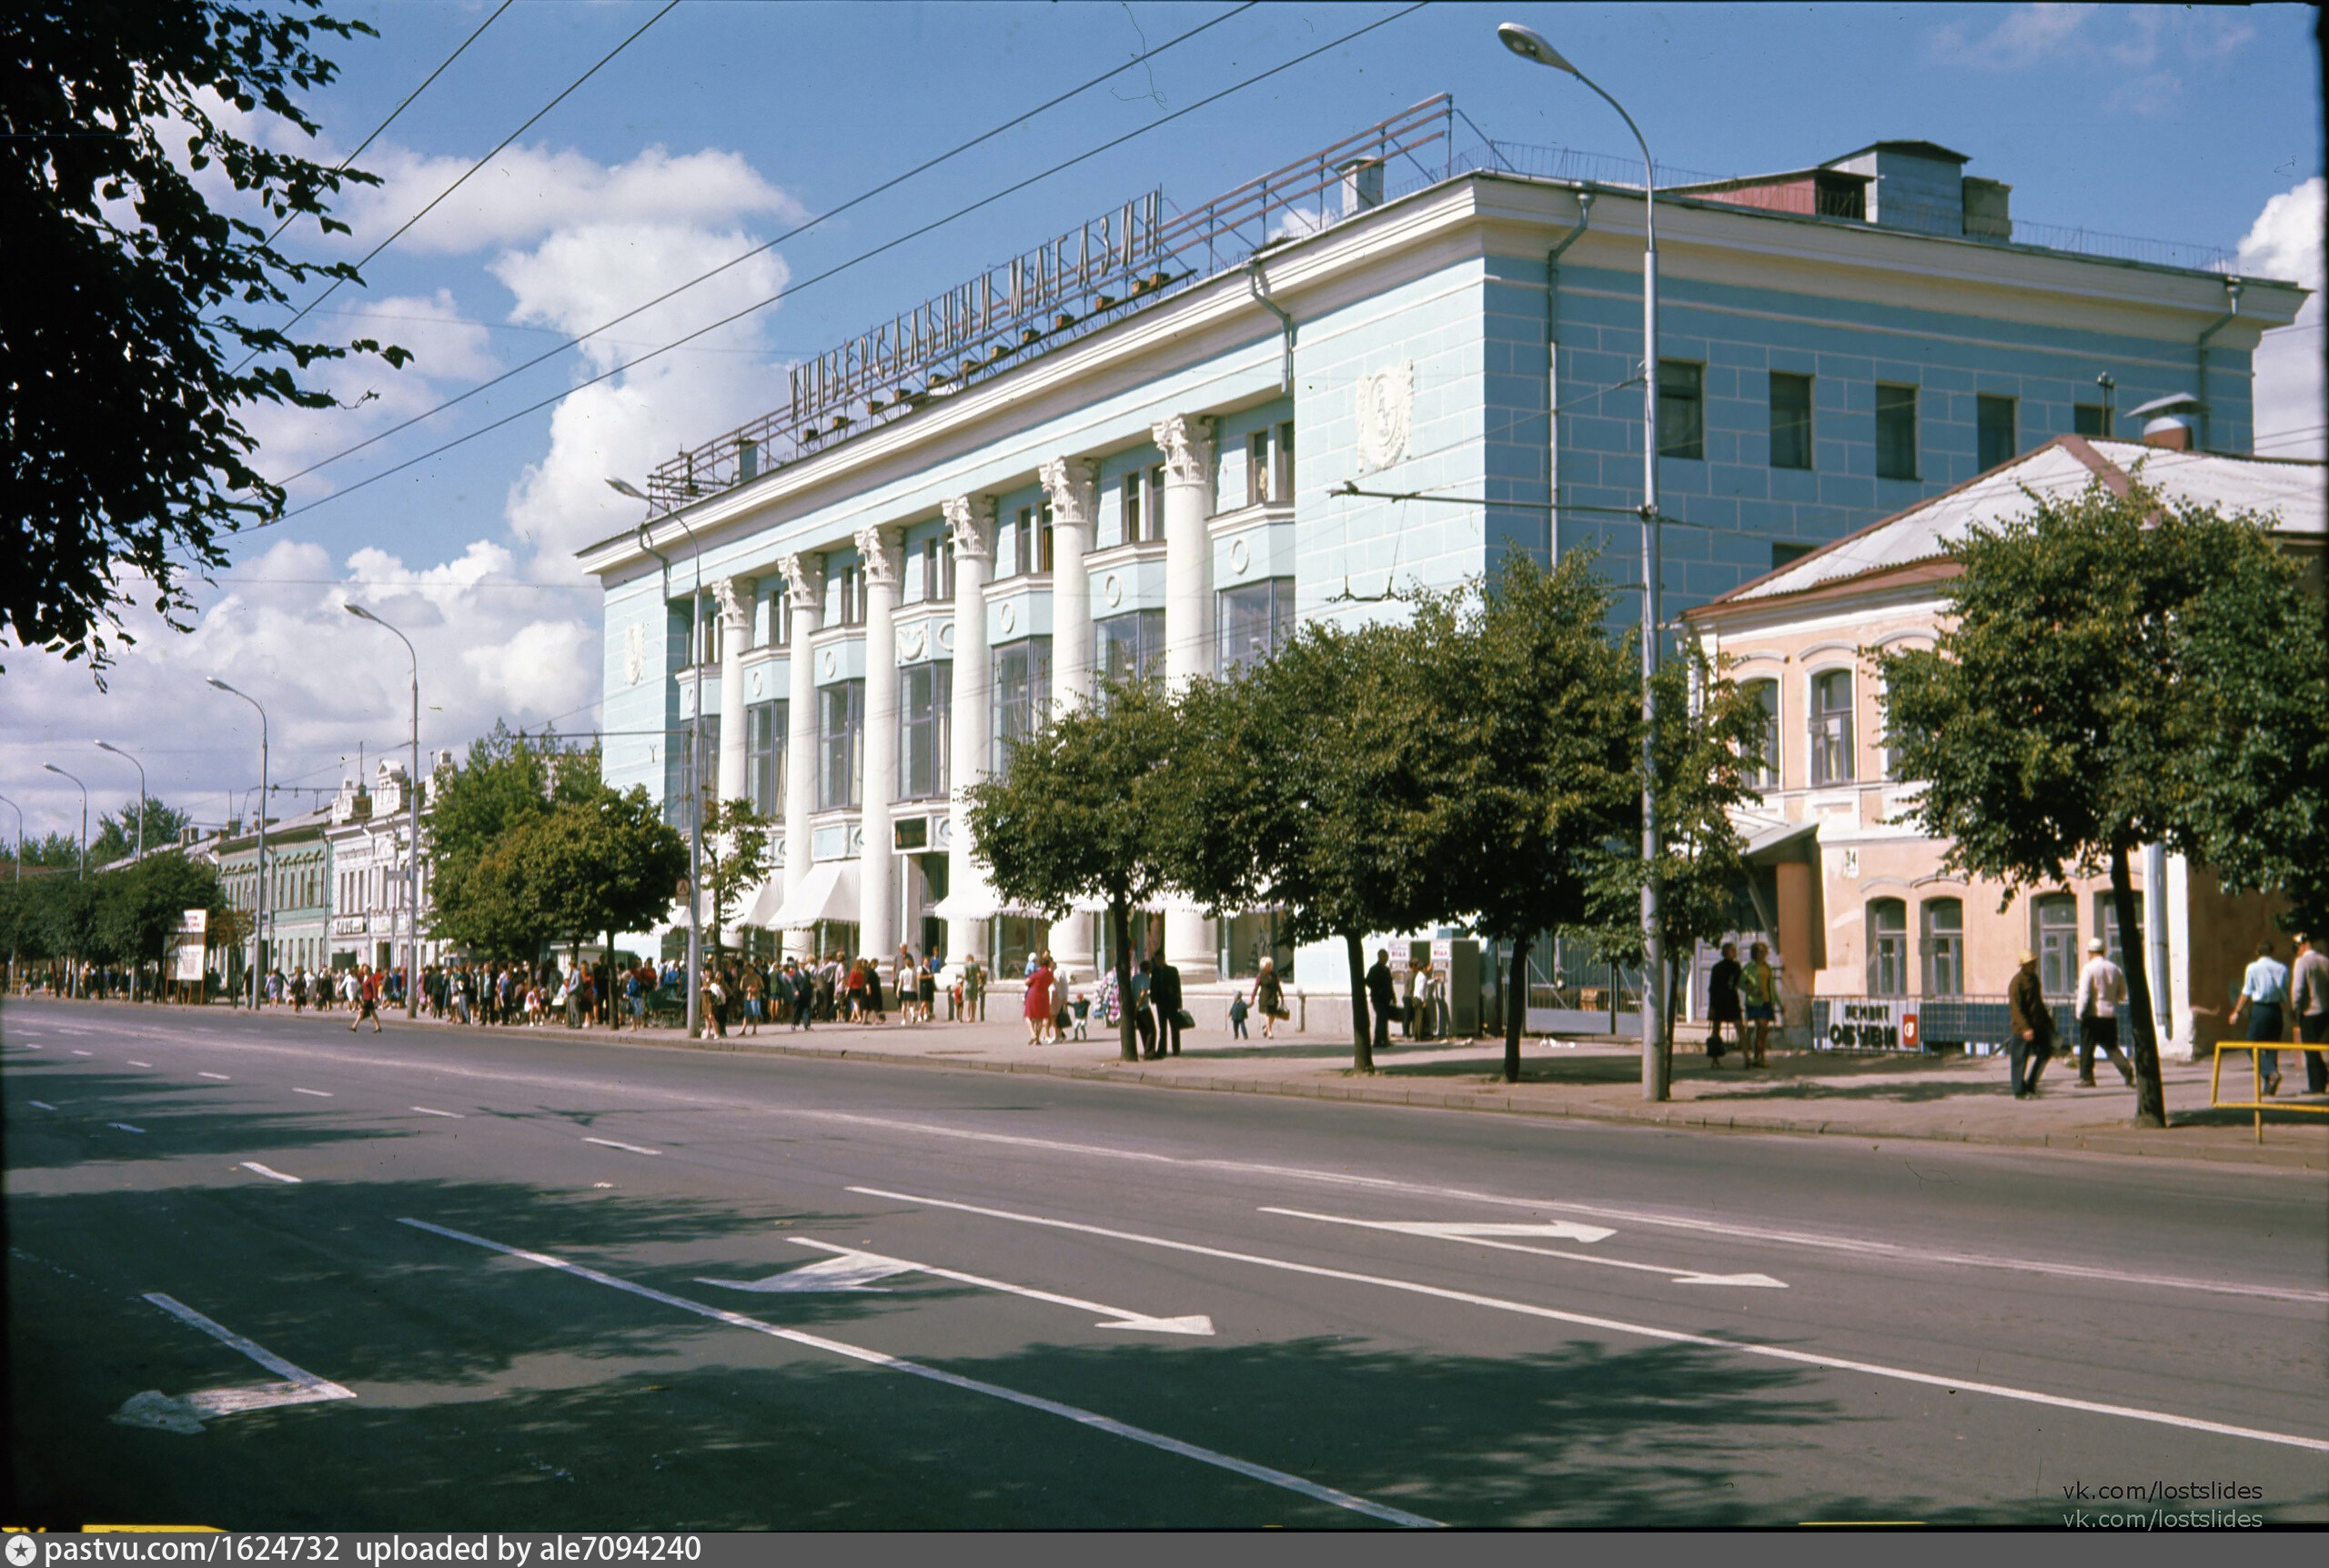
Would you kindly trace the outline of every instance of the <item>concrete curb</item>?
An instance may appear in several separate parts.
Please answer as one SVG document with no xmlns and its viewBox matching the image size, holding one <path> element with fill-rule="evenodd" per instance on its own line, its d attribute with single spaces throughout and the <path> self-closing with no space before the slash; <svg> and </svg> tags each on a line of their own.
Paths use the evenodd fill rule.
<svg viewBox="0 0 2329 1568">
<path fill-rule="evenodd" d="M 2306 1174 L 2329 1169 L 2329 1156 L 2301 1147 L 2253 1144 L 2196 1144 L 2132 1128 L 2087 1129 L 2071 1132 L 1980 1133 L 1958 1130 L 1871 1130 L 1830 1119 L 1761 1117 L 1720 1111 L 1697 1111 L 1689 1101 L 1639 1108 L 1533 1101 L 1492 1084 L 1464 1090 L 1406 1087 L 1391 1081 L 1234 1078 L 1160 1073 L 1145 1063 L 1063 1063 L 991 1061 L 845 1047 L 764 1043 L 760 1036 L 702 1040 L 653 1030 L 560 1030 L 543 1036 L 644 1049 L 687 1050 L 1071 1079 L 1189 1091 L 1268 1094 L 1356 1103 L 1500 1113 L 1699 1131 L 1854 1138 L 1878 1141 L 1928 1141 L 2240 1166 Z M 430 1030 L 452 1030 L 462 1026 L 425 1018 L 418 1022 Z"/>
</svg>

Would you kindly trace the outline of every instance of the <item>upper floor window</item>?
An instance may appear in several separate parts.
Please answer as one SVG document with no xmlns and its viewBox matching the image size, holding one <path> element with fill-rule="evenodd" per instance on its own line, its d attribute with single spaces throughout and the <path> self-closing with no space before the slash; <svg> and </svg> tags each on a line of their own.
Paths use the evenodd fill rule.
<svg viewBox="0 0 2329 1568">
<path fill-rule="evenodd" d="M 785 791 L 785 764 L 789 703 L 782 701 L 766 701 L 747 708 L 747 795 L 756 810 L 771 818 L 781 810 Z"/>
<path fill-rule="evenodd" d="M 1161 609 L 1144 609 L 1102 618 L 1094 623 L 1097 672 L 1104 679 L 1152 678 L 1162 674 L 1164 650 L 1164 612 Z"/>
<path fill-rule="evenodd" d="M 2075 897 L 2066 893 L 2042 896 L 2032 901 L 2032 949 L 2037 952 L 2042 990 L 2048 998 L 2066 998 L 2074 994 L 2078 970 L 2078 915 Z"/>
<path fill-rule="evenodd" d="M 779 578 L 757 583 L 754 592 L 752 635 L 752 647 L 779 648 L 789 646 L 791 633 L 791 609 L 790 594 L 782 580 Z"/>
<path fill-rule="evenodd" d="M 860 678 L 819 688 L 819 766 L 818 809 L 822 811 L 860 806 L 863 748 L 864 682 Z"/>
<path fill-rule="evenodd" d="M 1853 678 L 1850 670 L 1831 670 L 1814 675 L 1811 684 L 1810 741 L 1810 783 L 1814 787 L 1850 782 L 1856 777 L 1853 763 Z"/>
<path fill-rule="evenodd" d="M 1880 478 L 1911 480 L 1919 478 L 1917 438 L 1917 387 L 1880 384 L 1876 388 L 1876 474 Z"/>
<path fill-rule="evenodd" d="M 1658 397 L 1659 442 L 1660 457 L 1703 460 L 1703 366 L 1693 362 L 1660 359 L 1658 367 L 1659 383 Z"/>
<path fill-rule="evenodd" d="M 900 671 L 900 732 L 898 799 L 923 799 L 945 796 L 949 787 L 948 754 L 951 734 L 953 661 L 949 660 L 910 666 Z"/>
<path fill-rule="evenodd" d="M 1252 432 L 1247 438 L 1246 505 L 1290 504 L 1294 494 L 1294 425 L 1289 421 Z"/>
<path fill-rule="evenodd" d="M 1161 464 L 1145 469 L 1128 472 L 1120 480 L 1121 543 L 1131 544 L 1163 538 L 1163 499 L 1165 470 Z"/>
<path fill-rule="evenodd" d="M 699 789 L 707 787 L 720 750 L 720 716 L 714 712 L 701 715 L 701 755 L 711 762 L 701 770 L 695 764 L 696 723 L 692 720 L 677 726 L 667 735 L 663 820 L 685 832 L 692 829 Z"/>
<path fill-rule="evenodd" d="M 1868 937 L 1867 994 L 1876 997 L 1896 997 L 1907 994 L 1907 932 L 1905 902 L 1898 899 L 1884 898 L 1870 900 L 1867 906 Z"/>
<path fill-rule="evenodd" d="M 998 540 L 997 577 L 1005 578 L 1032 573 L 1047 573 L 1052 569 L 1053 515 L 1051 505 L 1047 503 L 1022 508 L 1000 531 L 1003 537 Z"/>
<path fill-rule="evenodd" d="M 1294 578 L 1281 577 L 1220 591 L 1217 597 L 1217 668 L 1220 677 L 1226 679 L 1271 657 L 1291 637 L 1294 627 Z"/>
<path fill-rule="evenodd" d="M 1977 397 L 1977 460 L 1980 470 L 1986 471 L 2011 460 L 2018 451 L 2017 400 L 2012 397 L 1984 395 Z"/>
<path fill-rule="evenodd" d="M 1008 766 L 1012 748 L 1036 730 L 1048 718 L 1050 709 L 1051 638 L 1037 637 L 998 645 L 993 649 L 993 683 L 992 769 L 999 772 Z"/>
<path fill-rule="evenodd" d="M 1810 469 L 1813 467 L 1812 382 L 1809 376 L 1773 371 L 1769 377 L 1769 418 L 1770 466 L 1777 468 Z"/>
<path fill-rule="evenodd" d="M 1747 780 L 1750 787 L 1766 789 L 1780 788 L 1780 686 L 1774 678 L 1749 682 L 1744 689 L 1758 701 L 1762 712 L 1758 750 L 1748 768 Z"/>
<path fill-rule="evenodd" d="M 1926 900 L 1921 906 L 1922 931 L 1922 994 L 1934 997 L 1956 997 L 1964 993 L 1963 901 L 1953 897 Z"/>
<path fill-rule="evenodd" d="M 862 563 L 852 561 L 847 565 L 829 568 L 827 573 L 828 602 L 830 624 L 839 626 L 863 625 L 866 614 L 866 578 Z"/>
<path fill-rule="evenodd" d="M 2102 437 L 2108 436 L 2106 409 L 2100 404 L 2074 404 L 2073 408 L 2073 433 L 2085 437 Z"/>
<path fill-rule="evenodd" d="M 919 553 L 921 599 L 924 602 L 946 602 L 953 598 L 954 591 L 954 568 L 953 552 L 947 548 L 943 536 L 933 536 L 923 541 Z"/>
</svg>

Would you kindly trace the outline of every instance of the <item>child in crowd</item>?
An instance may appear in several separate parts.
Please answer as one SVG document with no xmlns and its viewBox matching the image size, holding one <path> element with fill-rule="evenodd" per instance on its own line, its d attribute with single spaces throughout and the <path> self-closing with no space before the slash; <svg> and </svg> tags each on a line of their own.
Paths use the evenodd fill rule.
<svg viewBox="0 0 2329 1568">
<path fill-rule="evenodd" d="M 1074 1018 L 1073 1037 L 1078 1042 L 1087 1040 L 1087 1026 L 1091 1005 L 1089 997 L 1080 990 L 1074 995 L 1072 1006 Z"/>
<path fill-rule="evenodd" d="M 1249 1039 L 1245 1023 L 1250 1011 L 1245 996 L 1241 993 L 1234 997 L 1227 1011 L 1234 1039 Z"/>
</svg>

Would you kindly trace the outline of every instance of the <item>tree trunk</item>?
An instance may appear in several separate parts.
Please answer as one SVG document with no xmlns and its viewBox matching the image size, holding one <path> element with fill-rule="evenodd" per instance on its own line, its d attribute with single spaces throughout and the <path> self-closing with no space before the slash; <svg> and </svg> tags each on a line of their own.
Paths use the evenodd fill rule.
<svg viewBox="0 0 2329 1568">
<path fill-rule="evenodd" d="M 2130 874 L 2126 846 L 2113 843 L 2110 866 L 2112 902 L 2121 939 L 2129 996 L 2124 1009 L 2129 1027 L 2126 1043 L 2132 1059 L 2136 1095 L 2135 1127 L 2164 1130 L 2168 1123 L 2155 1020 L 2153 1013 L 2144 949 Z"/>
<path fill-rule="evenodd" d="M 1670 1098 L 1673 1071 L 1673 1047 L 1678 1012 L 1680 971 L 1679 967 L 1669 960 L 1662 965 L 1665 1004 L 1661 1011 L 1660 1038 L 1658 1042 L 1659 1063 L 1658 1086 L 1659 1101 Z"/>
<path fill-rule="evenodd" d="M 1111 898 L 1110 919 L 1116 953 L 1114 970 L 1115 990 L 1120 1019 L 1119 1029 L 1120 1060 L 1128 1062 L 1139 1060 L 1131 999 L 1128 905 L 1122 898 Z"/>
<path fill-rule="evenodd" d="M 1344 934 L 1352 992 L 1355 1040 L 1354 1071 L 1371 1074 L 1376 1071 L 1371 1045 L 1372 1033 L 1371 1018 L 1366 998 L 1362 933 L 1347 930 Z"/>
<path fill-rule="evenodd" d="M 1507 1083 L 1518 1083 L 1521 1076 L 1521 1038 L 1525 1021 L 1527 997 L 1527 958 L 1530 944 L 1526 935 L 1516 938 L 1513 942 L 1504 1020 L 1505 1047 L 1503 1079 Z"/>
</svg>

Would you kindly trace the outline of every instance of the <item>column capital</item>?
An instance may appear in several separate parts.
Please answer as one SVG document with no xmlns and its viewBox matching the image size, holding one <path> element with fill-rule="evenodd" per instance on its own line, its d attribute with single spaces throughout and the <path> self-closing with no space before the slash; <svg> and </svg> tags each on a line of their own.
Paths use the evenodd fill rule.
<svg viewBox="0 0 2329 1568">
<path fill-rule="evenodd" d="M 993 532 L 995 510 L 993 498 L 987 496 L 950 498 L 942 503 L 942 511 L 946 525 L 949 546 L 958 560 L 966 559 L 992 562 L 994 548 Z"/>
<path fill-rule="evenodd" d="M 822 592 L 822 556 L 818 554 L 797 552 L 781 557 L 777 562 L 778 569 L 786 581 L 791 607 L 797 610 L 813 610 L 821 604 Z"/>
<path fill-rule="evenodd" d="M 870 525 L 854 531 L 853 539 L 870 585 L 893 588 L 900 581 L 902 563 L 893 542 L 899 538 L 897 529 L 878 525 Z"/>
<path fill-rule="evenodd" d="M 1088 528 L 1093 524 L 1096 511 L 1096 466 L 1086 458 L 1062 457 L 1050 459 L 1039 467 L 1039 479 L 1052 505 L 1055 525 Z"/>
<path fill-rule="evenodd" d="M 711 587 L 725 632 L 731 635 L 748 632 L 751 621 L 755 579 L 748 577 L 734 577 L 715 579 Z"/>
<path fill-rule="evenodd" d="M 1215 447 L 1215 422 L 1207 417 L 1175 414 L 1154 423 L 1151 429 L 1153 441 L 1165 456 L 1169 479 L 1177 484 L 1201 483 L 1209 478 Z"/>
</svg>

